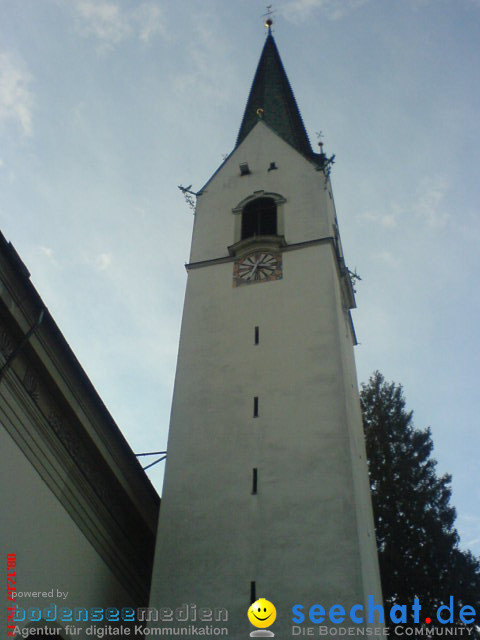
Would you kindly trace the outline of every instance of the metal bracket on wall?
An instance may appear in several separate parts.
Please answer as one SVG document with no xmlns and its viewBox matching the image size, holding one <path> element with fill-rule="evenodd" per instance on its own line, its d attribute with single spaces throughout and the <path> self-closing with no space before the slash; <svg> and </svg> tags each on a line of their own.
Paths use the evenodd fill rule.
<svg viewBox="0 0 480 640">
<path fill-rule="evenodd" d="M 143 470 L 149 469 L 149 468 L 166 459 L 167 455 L 167 451 L 156 451 L 154 452 L 149 452 L 136 454 L 135 453 L 136 457 L 148 456 L 157 455 L 161 455 L 161 457 L 144 467 L 143 466 Z"/>
</svg>

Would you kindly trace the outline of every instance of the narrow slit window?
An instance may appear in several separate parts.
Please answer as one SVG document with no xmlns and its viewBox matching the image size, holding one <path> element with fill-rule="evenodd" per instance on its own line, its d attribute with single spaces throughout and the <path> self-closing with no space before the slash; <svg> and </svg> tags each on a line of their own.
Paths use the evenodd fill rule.
<svg viewBox="0 0 480 640">
<path fill-rule="evenodd" d="M 254 344 L 257 345 L 259 344 L 259 327 L 257 326 L 255 326 L 254 335 Z"/>
<path fill-rule="evenodd" d="M 250 604 L 252 604 L 257 600 L 256 595 L 256 583 L 255 581 L 251 581 L 250 586 Z"/>
<path fill-rule="evenodd" d="M 258 397 L 254 397 L 253 410 L 253 417 L 258 417 L 259 413 L 259 401 Z"/>
<path fill-rule="evenodd" d="M 257 494 L 258 482 L 258 472 L 257 468 L 253 468 L 252 481 L 252 494 L 255 495 Z"/>
</svg>

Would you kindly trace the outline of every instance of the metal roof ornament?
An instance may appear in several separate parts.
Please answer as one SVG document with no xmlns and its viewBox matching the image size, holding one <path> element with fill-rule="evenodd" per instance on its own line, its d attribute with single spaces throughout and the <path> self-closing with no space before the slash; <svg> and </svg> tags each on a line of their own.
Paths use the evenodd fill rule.
<svg viewBox="0 0 480 640">
<path fill-rule="evenodd" d="M 272 30 L 273 21 L 272 16 L 274 12 L 273 10 L 272 12 L 272 6 L 271 4 L 266 6 L 267 10 L 267 12 L 261 17 L 265 17 L 265 27 L 267 30 L 267 35 L 270 35 Z"/>
</svg>

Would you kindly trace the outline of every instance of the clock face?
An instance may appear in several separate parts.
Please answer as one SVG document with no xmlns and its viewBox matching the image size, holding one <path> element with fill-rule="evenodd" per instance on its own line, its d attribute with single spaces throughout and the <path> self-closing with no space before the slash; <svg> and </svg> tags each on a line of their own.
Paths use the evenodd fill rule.
<svg viewBox="0 0 480 640">
<path fill-rule="evenodd" d="M 268 252 L 256 252 L 237 260 L 234 264 L 233 276 L 234 282 L 234 286 L 239 286 L 243 284 L 258 282 L 274 281 L 282 278 L 282 258 L 281 254 L 275 254 Z"/>
</svg>

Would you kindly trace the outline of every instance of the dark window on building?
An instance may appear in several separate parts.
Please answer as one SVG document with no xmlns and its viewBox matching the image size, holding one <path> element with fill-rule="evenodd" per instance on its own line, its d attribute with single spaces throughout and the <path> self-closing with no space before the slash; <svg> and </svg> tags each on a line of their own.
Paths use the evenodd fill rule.
<svg viewBox="0 0 480 640">
<path fill-rule="evenodd" d="M 253 604 L 256 600 L 256 583 L 255 581 L 251 581 L 250 586 L 250 604 Z"/>
<path fill-rule="evenodd" d="M 257 345 L 259 344 L 259 327 L 257 326 L 255 326 L 254 335 L 254 344 Z"/>
<path fill-rule="evenodd" d="M 254 397 L 253 413 L 253 417 L 258 417 L 259 413 L 258 414 L 259 408 L 259 404 L 258 397 Z"/>
<path fill-rule="evenodd" d="M 252 483 L 252 494 L 257 494 L 258 478 L 258 472 L 257 468 L 253 468 Z"/>
<path fill-rule="evenodd" d="M 276 205 L 273 199 L 269 198 L 258 198 L 245 206 L 242 213 L 242 225 L 241 240 L 256 236 L 263 235 L 277 235 L 277 216 Z"/>
</svg>

